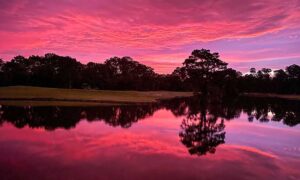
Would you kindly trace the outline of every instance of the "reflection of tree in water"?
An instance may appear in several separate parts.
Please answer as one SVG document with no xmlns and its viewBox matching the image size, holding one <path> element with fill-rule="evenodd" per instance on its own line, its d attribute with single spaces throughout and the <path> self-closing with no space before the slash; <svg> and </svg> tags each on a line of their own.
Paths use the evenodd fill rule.
<svg viewBox="0 0 300 180">
<path fill-rule="evenodd" d="M 11 123 L 18 128 L 22 128 L 28 125 L 29 127 L 34 128 L 44 128 L 48 130 L 53 130 L 59 127 L 67 129 L 75 127 L 76 123 L 80 121 L 81 117 L 81 112 L 76 109 L 69 107 L 22 107 L 6 106 L 2 106 L 0 110 L 1 112 L 1 123 L 6 121 Z"/>
<path fill-rule="evenodd" d="M 188 149 L 191 155 L 192 154 L 203 155 L 207 153 L 207 152 L 214 153 L 218 145 L 225 143 L 224 138 L 225 140 L 225 132 L 224 130 L 225 126 L 224 121 L 222 118 L 221 122 L 216 122 L 214 118 L 206 118 L 205 115 L 197 114 L 199 115 L 191 115 L 187 117 L 189 118 L 184 119 L 181 125 L 182 130 L 179 134 L 181 141 Z"/>
<path fill-rule="evenodd" d="M 203 155 L 208 153 L 214 153 L 218 145 L 225 143 L 225 122 L 239 117 L 242 112 L 246 113 L 250 122 L 256 120 L 262 122 L 277 121 L 289 126 L 294 126 L 300 123 L 300 101 L 291 101 L 276 99 L 271 99 L 242 97 L 230 99 L 205 98 L 200 96 L 191 98 L 178 98 L 170 100 L 164 100 L 159 103 L 154 103 L 139 105 L 115 106 L 87 107 L 26 107 L 0 106 L 0 124 L 8 122 L 19 128 L 27 126 L 33 128 L 43 128 L 47 130 L 54 130 L 57 128 L 63 128 L 68 129 L 73 128 L 83 119 L 90 121 L 102 121 L 111 126 L 116 127 L 128 128 L 140 120 L 153 115 L 155 111 L 164 108 L 171 111 L 175 116 L 183 118 L 179 135 L 181 141 L 188 149 L 191 154 Z"/>
<path fill-rule="evenodd" d="M 225 126 L 223 117 L 221 120 L 219 118 L 221 114 L 227 116 L 226 112 L 221 112 L 222 108 L 220 109 L 215 108 L 215 106 L 210 106 L 211 104 L 208 99 L 201 97 L 197 97 L 199 98 L 191 99 L 189 102 L 185 103 L 186 107 L 184 111 L 180 111 L 185 113 L 186 118 L 183 119 L 181 126 L 182 131 L 179 134 L 180 139 L 183 144 L 188 148 L 190 154 L 204 155 L 208 152 L 210 153 L 214 153 L 218 145 L 225 143 L 225 132 L 224 130 Z"/>
<path fill-rule="evenodd" d="M 146 105 L 110 106 L 90 107 L 25 107 L 4 106 L 0 107 L 0 123 L 7 122 L 11 123 L 18 128 L 22 128 L 26 126 L 33 128 L 43 128 L 47 130 L 53 130 L 57 128 L 63 128 L 67 129 L 74 128 L 79 121 L 83 119 L 87 119 L 89 121 L 103 121 L 107 124 L 115 127 L 120 126 L 124 128 L 128 128 L 134 123 L 141 119 L 151 116 L 158 108 L 158 104 L 148 104 Z"/>
<path fill-rule="evenodd" d="M 268 99 L 243 97 L 230 99 L 223 99 L 207 98 L 199 96 L 200 97 L 189 99 L 173 99 L 173 103 L 165 104 L 166 108 L 172 111 L 177 116 L 184 116 L 181 126 L 182 130 L 179 134 L 181 141 L 188 149 L 191 154 L 203 155 L 207 153 L 214 153 L 218 145 L 225 143 L 225 125 L 224 120 L 230 120 L 239 117 L 242 112 L 247 113 L 249 121 L 258 120 L 261 122 L 278 121 L 282 121 L 284 125 L 294 126 L 300 123 L 300 103 L 297 101 L 289 101 L 277 99 Z"/>
<path fill-rule="evenodd" d="M 282 99 L 262 98 L 246 97 L 242 97 L 240 98 L 239 99 L 239 105 L 238 105 L 248 116 L 248 120 L 251 122 L 255 120 L 257 120 L 261 122 L 268 122 L 272 121 L 281 122 L 286 125 L 291 126 L 295 126 L 300 123 L 300 102 L 298 101 L 291 101 Z"/>
<path fill-rule="evenodd" d="M 148 103 L 150 104 L 141 105 L 137 105 L 117 106 L 95 107 L 91 107 L 85 110 L 84 112 L 86 115 L 87 120 L 91 121 L 98 120 L 102 120 L 107 124 L 114 127 L 120 126 L 123 128 L 128 128 L 132 126 L 132 124 L 137 122 L 142 119 L 152 116 L 155 111 L 159 109 L 159 104 L 153 103 Z"/>
</svg>

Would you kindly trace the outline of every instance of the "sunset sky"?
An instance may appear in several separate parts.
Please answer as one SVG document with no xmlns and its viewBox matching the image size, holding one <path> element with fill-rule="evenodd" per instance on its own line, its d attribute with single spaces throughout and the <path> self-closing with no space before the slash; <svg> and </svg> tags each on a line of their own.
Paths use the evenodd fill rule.
<svg viewBox="0 0 300 180">
<path fill-rule="evenodd" d="M 106 59 L 113 56 L 130 56 L 136 60 L 152 67 L 159 73 L 170 73 L 186 59 L 193 49 L 204 48 L 219 52 L 222 60 L 228 62 L 230 66 L 239 70 L 245 72 L 251 67 L 283 68 L 288 65 L 295 64 L 300 64 L 300 0 L 194 0 L 64 0 L 0 0 L 0 58 L 8 60 L 17 55 L 43 55 L 48 52 L 71 56 L 84 63 L 91 61 L 96 62 L 102 62 Z"/>
</svg>

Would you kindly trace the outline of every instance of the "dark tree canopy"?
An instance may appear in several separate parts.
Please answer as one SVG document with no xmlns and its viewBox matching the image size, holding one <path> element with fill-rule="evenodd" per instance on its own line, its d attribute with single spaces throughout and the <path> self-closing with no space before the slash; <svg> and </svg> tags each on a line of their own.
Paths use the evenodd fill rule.
<svg viewBox="0 0 300 180">
<path fill-rule="evenodd" d="M 268 68 L 261 68 L 263 69 L 257 71 L 252 68 L 250 70 L 250 74 L 247 74 L 239 78 L 238 89 L 243 92 L 252 92 L 269 93 L 292 94 L 300 94 L 300 66 L 293 64 L 295 65 L 288 66 L 285 70 L 281 69 L 275 70 L 272 75 L 272 70 Z"/>
<path fill-rule="evenodd" d="M 182 66 L 177 68 L 170 74 L 158 74 L 150 67 L 136 61 L 129 57 L 113 57 L 107 60 L 103 63 L 96 63 L 92 62 L 83 64 L 71 57 L 65 56 L 61 56 L 51 53 L 46 54 L 43 56 L 31 56 L 27 58 L 20 56 L 16 56 L 10 61 L 4 61 L 0 58 L 0 86 L 26 85 L 31 86 L 53 87 L 64 88 L 85 88 L 96 89 L 119 90 L 160 90 L 183 91 L 191 91 L 200 92 L 203 94 L 214 94 L 218 96 L 231 95 L 236 95 L 241 92 L 281 93 L 288 94 L 300 94 L 300 66 L 295 64 L 282 69 L 273 71 L 268 68 L 263 68 L 259 70 L 251 67 L 250 74 L 243 75 L 239 72 L 231 68 L 227 68 L 227 64 L 221 60 L 219 54 L 206 49 L 198 49 L 193 51 L 189 57 L 184 61 Z"/>
<path fill-rule="evenodd" d="M 209 52 L 211 51 L 206 49 L 203 49 L 199 50 L 194 50 L 189 58 L 185 60 L 183 64 L 184 66 L 187 70 L 192 72 L 192 71 L 196 70 L 198 71 L 200 75 L 204 76 L 203 78 L 207 78 L 205 76 L 209 76 L 211 74 L 215 72 L 220 71 L 227 69 L 227 66 L 228 64 L 219 59 L 219 54 L 215 52 L 213 53 Z"/>
<path fill-rule="evenodd" d="M 292 65 L 287 67 L 286 70 L 286 71 L 290 78 L 296 78 L 294 79 L 298 78 L 299 80 L 300 76 L 300 66 L 299 66 L 295 64 Z"/>
<path fill-rule="evenodd" d="M 183 67 L 187 74 L 188 78 L 190 78 L 192 83 L 195 85 L 195 90 L 199 91 L 200 89 L 201 93 L 207 94 L 210 90 L 211 82 L 213 78 L 214 73 L 215 73 L 226 70 L 227 68 L 227 63 L 226 63 L 219 59 L 219 54 L 215 52 L 211 54 L 210 50 L 204 49 L 200 49 L 202 50 L 194 50 L 189 58 L 186 59 L 183 64 Z M 218 87 L 214 87 L 212 88 L 216 88 Z"/>
</svg>

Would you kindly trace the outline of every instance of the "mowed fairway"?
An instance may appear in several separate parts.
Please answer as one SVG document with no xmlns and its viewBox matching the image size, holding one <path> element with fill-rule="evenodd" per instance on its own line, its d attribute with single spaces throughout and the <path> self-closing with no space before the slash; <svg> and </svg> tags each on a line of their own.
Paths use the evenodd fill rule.
<svg viewBox="0 0 300 180">
<path fill-rule="evenodd" d="M 191 92 L 181 92 L 159 91 L 120 91 L 98 90 L 72 89 L 46 88 L 39 87 L 17 86 L 12 86 L 8 87 L 0 87 L 0 104 L 5 105 L 35 105 L 39 106 L 54 105 L 101 105 L 122 104 L 139 103 L 145 103 L 154 102 L 160 99 L 168 99 L 178 97 L 188 97 L 194 94 Z"/>
</svg>

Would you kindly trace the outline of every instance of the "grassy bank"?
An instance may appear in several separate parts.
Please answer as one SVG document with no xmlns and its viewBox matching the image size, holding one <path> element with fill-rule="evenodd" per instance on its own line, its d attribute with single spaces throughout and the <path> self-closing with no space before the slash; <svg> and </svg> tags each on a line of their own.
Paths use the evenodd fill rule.
<svg viewBox="0 0 300 180">
<path fill-rule="evenodd" d="M 277 98 L 291 100 L 300 100 L 300 95 L 290 95 L 280 94 L 264 93 L 245 93 L 242 95 L 246 96 L 255 97 L 273 98 Z"/>
<path fill-rule="evenodd" d="M 96 90 L 72 89 L 46 88 L 39 87 L 17 86 L 12 86 L 8 87 L 0 87 L 0 104 L 5 105 L 35 105 L 40 106 L 53 105 L 64 105 L 69 106 L 76 105 L 74 106 L 81 105 L 85 106 L 88 105 L 103 105 L 120 104 L 141 103 L 145 103 L 154 102 L 160 99 L 168 99 L 176 97 L 186 97 L 194 95 L 190 92 L 181 92 L 159 91 L 118 91 Z"/>
</svg>

